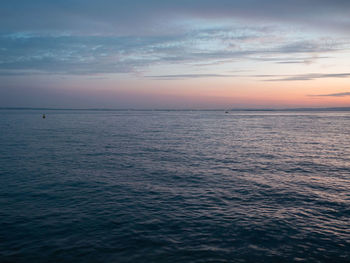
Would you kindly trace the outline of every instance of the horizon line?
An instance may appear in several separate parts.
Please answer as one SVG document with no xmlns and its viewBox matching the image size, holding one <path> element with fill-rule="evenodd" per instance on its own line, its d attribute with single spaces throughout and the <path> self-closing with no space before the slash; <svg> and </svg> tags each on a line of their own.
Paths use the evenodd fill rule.
<svg viewBox="0 0 350 263">
<path fill-rule="evenodd" d="M 164 108 L 147 109 L 127 108 L 66 108 L 44 107 L 0 107 L 0 110 L 41 110 L 64 111 L 350 111 L 350 106 L 348 107 L 306 107 L 284 108 L 230 108 L 204 109 L 206 108 L 201 109 L 181 108 L 177 109 L 171 108 L 168 109 Z"/>
</svg>

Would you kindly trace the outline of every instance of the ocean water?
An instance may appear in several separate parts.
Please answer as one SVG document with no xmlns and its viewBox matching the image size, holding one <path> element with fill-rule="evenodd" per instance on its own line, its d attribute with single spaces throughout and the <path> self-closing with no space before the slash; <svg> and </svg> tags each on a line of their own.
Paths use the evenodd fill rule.
<svg viewBox="0 0 350 263">
<path fill-rule="evenodd" d="M 42 119 L 42 110 L 0 110 L 0 262 L 350 262 L 350 112 L 231 112 L 227 114 L 219 111 L 46 111 L 46 119 Z"/>
</svg>

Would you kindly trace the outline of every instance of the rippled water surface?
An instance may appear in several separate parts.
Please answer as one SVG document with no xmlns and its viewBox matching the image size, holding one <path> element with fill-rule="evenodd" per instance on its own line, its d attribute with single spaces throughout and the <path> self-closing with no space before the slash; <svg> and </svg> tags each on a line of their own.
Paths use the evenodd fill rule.
<svg viewBox="0 0 350 263">
<path fill-rule="evenodd" d="M 350 262 L 350 112 L 250 112 L 192 111 L 46 111 L 46 119 L 41 119 L 41 111 L 1 110 L 0 115 L 0 262 L 304 262 Z"/>
</svg>

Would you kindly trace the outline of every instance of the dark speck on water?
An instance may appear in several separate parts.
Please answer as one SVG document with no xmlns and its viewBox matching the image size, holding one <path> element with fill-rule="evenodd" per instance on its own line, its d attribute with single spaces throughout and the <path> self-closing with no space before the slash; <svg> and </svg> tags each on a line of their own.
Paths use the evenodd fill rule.
<svg viewBox="0 0 350 263">
<path fill-rule="evenodd" d="M 0 262 L 256 262 L 350 262 L 350 112 L 232 112 L 225 114 L 221 111 L 48 111 L 50 117 L 43 123 L 35 110 L 0 110 Z"/>
</svg>

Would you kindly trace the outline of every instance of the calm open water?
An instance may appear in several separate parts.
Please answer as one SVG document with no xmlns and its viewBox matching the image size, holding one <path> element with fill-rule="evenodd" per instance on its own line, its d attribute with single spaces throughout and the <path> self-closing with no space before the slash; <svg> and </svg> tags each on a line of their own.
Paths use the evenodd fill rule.
<svg viewBox="0 0 350 263">
<path fill-rule="evenodd" d="M 46 111 L 46 119 L 41 119 L 42 111 L 0 110 L 0 262 L 303 262 L 350 262 L 350 112 L 252 112 L 190 111 Z"/>
</svg>

